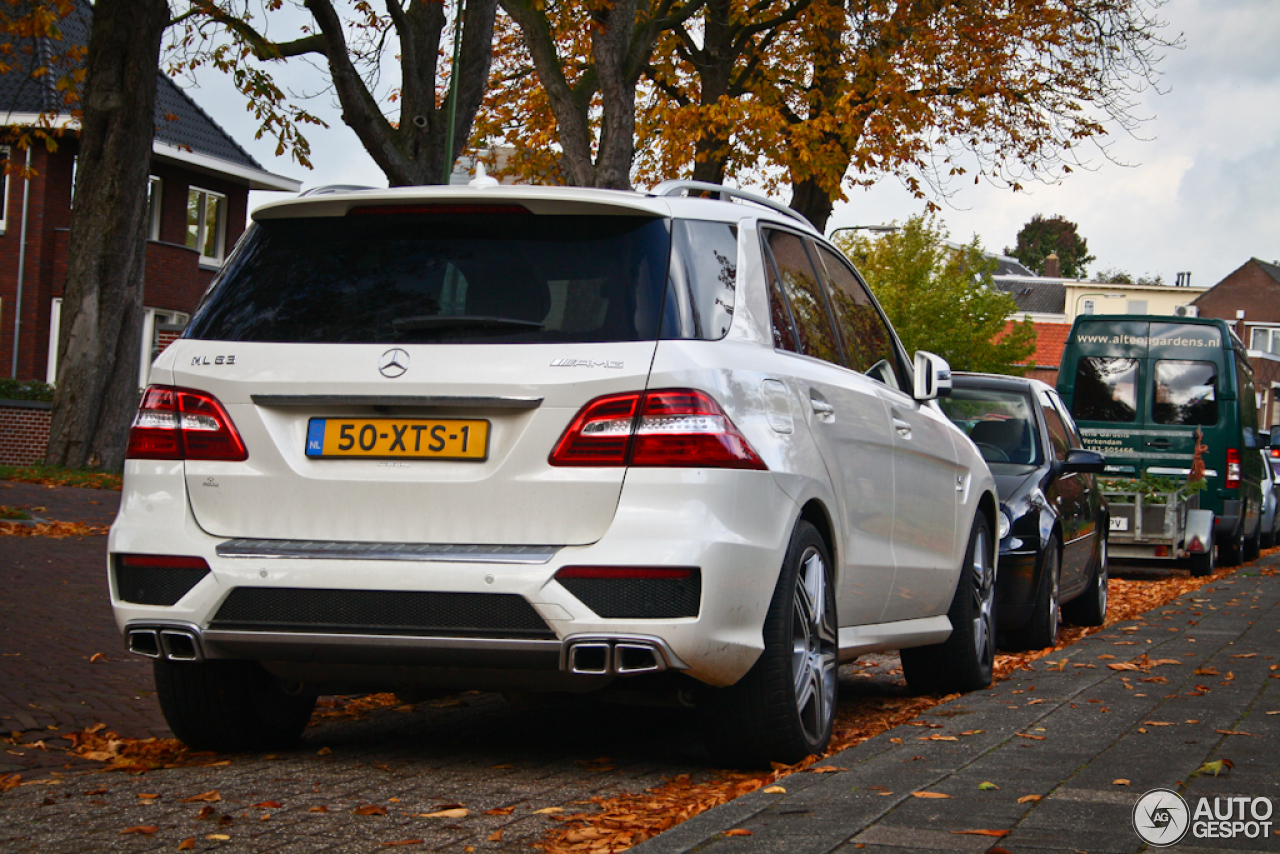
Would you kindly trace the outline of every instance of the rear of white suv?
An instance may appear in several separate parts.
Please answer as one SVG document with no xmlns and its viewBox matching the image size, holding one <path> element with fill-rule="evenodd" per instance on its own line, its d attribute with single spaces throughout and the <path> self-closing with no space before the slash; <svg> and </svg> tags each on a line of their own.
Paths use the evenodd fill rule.
<svg viewBox="0 0 1280 854">
<path fill-rule="evenodd" d="M 856 512 L 811 423 L 818 415 L 797 366 L 827 363 L 778 345 L 778 300 L 789 300 L 786 321 L 799 330 L 804 307 L 781 292 L 766 233 L 780 227 L 813 244 L 817 236 L 771 208 L 667 195 L 539 188 L 417 188 L 314 196 L 263 207 L 181 339 L 158 359 L 132 431 L 124 499 L 110 542 L 113 605 L 131 651 L 154 658 L 160 703 L 175 733 L 194 746 L 228 749 L 274 745 L 298 737 L 318 693 L 451 688 L 584 692 L 639 688 L 698 704 L 713 750 L 724 759 L 797 761 L 829 738 L 837 661 L 865 649 L 932 644 L 916 681 L 942 688 L 960 566 L 973 564 L 972 529 L 995 509 L 988 473 L 962 438 L 935 454 L 933 469 L 956 486 L 938 566 L 882 566 L 861 578 L 855 559 L 860 528 L 844 519 L 889 519 L 878 531 L 891 546 L 901 497 Z M 894 608 L 849 608 L 851 620 L 839 621 L 836 601 L 857 602 L 862 587 L 929 604 L 911 619 L 880 623 Z M 781 713 L 742 699 L 789 684 L 792 700 Z M 886 402 L 929 411 L 928 396 L 886 390 Z M 843 365 L 821 368 L 860 388 L 877 382 Z M 982 572 L 994 574 L 988 537 L 977 546 Z M 891 341 L 902 386 L 911 380 L 900 346 Z M 848 330 L 833 333 L 840 355 L 853 350 Z"/>
</svg>

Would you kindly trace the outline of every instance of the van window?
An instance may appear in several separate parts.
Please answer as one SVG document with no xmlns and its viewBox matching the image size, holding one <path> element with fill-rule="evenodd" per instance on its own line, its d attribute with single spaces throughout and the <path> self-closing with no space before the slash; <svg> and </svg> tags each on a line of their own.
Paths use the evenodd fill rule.
<svg viewBox="0 0 1280 854">
<path fill-rule="evenodd" d="M 1131 422 L 1135 420 L 1137 409 L 1137 390 L 1139 363 L 1137 359 L 1107 357 L 1085 357 L 1078 360 L 1073 408 L 1076 419 L 1086 421 Z"/>
<path fill-rule="evenodd" d="M 1211 362 L 1162 360 L 1156 362 L 1154 368 L 1154 387 L 1152 417 L 1155 423 L 1177 425 L 1212 425 L 1218 422 L 1217 387 L 1217 366 Z"/>
</svg>

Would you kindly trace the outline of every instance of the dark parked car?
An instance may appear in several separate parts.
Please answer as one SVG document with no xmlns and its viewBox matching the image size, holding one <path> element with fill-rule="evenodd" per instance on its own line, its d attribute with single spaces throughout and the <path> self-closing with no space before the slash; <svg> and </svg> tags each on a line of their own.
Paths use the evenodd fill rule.
<svg viewBox="0 0 1280 854">
<path fill-rule="evenodd" d="M 1054 644 L 1060 614 L 1075 625 L 1102 625 L 1107 608 L 1107 507 L 1093 475 L 1104 471 L 1104 455 L 1084 448 L 1077 426 L 1053 388 L 1036 380 L 996 375 L 955 373 L 951 395 L 938 401 L 948 416 L 968 435 L 993 471 L 1001 503 L 996 606 L 1000 645 L 1008 649 L 1036 649 Z"/>
</svg>

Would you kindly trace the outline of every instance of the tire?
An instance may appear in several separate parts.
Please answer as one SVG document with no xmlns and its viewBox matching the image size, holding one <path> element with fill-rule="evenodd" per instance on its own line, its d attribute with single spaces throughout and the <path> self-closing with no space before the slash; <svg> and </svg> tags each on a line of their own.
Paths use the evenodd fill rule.
<svg viewBox="0 0 1280 854">
<path fill-rule="evenodd" d="M 1235 534 L 1227 541 L 1218 545 L 1217 565 L 1221 567 L 1232 567 L 1239 566 L 1242 562 L 1242 557 L 1244 549 L 1244 535 L 1242 524 L 1241 531 Z"/>
<path fill-rule="evenodd" d="M 256 662 L 221 660 L 197 662 L 174 662 L 157 659 L 153 663 L 156 689 L 162 712 L 174 735 L 194 750 L 230 752 L 284 748 L 294 744 L 303 732 L 316 702 L 314 694 L 290 694 L 282 683 Z"/>
<path fill-rule="evenodd" d="M 1031 616 L 1023 627 L 1007 633 L 1008 647 L 1012 650 L 1037 650 L 1052 646 L 1055 642 L 1059 626 L 1059 614 L 1061 579 L 1061 550 L 1055 534 L 1049 541 L 1044 551 L 1043 566 L 1036 592 Z"/>
<path fill-rule="evenodd" d="M 1108 588 L 1109 574 L 1108 541 L 1105 535 L 1098 540 L 1098 552 L 1095 558 L 1088 588 L 1076 598 L 1062 606 L 1063 617 L 1069 622 L 1078 626 L 1102 626 L 1105 622 L 1109 596 Z"/>
<path fill-rule="evenodd" d="M 700 686 L 695 700 L 703 739 L 715 761 L 729 767 L 768 767 L 771 762 L 794 764 L 813 754 L 822 754 L 830 740 L 835 713 L 838 658 L 837 624 L 828 547 L 813 525 L 801 520 L 794 529 L 763 627 L 764 651 L 748 673 L 737 684 L 723 688 Z"/>
<path fill-rule="evenodd" d="M 904 674 L 911 689 L 918 693 L 942 694 L 975 690 L 991 685 L 996 641 L 994 604 L 995 588 L 995 566 L 993 560 L 990 527 L 986 517 L 979 513 L 975 517 L 955 593 L 948 614 L 953 630 L 947 640 L 939 644 L 901 650 Z"/>
<path fill-rule="evenodd" d="M 1189 557 L 1189 569 L 1191 577 L 1205 577 L 1210 575 L 1215 571 L 1214 553 L 1211 546 L 1205 553 L 1193 554 Z"/>
<path fill-rule="evenodd" d="M 1243 558 L 1245 562 L 1257 560 L 1260 555 L 1261 549 L 1262 527 L 1262 518 L 1260 513 L 1258 522 L 1253 537 L 1246 540 L 1243 551 Z"/>
</svg>

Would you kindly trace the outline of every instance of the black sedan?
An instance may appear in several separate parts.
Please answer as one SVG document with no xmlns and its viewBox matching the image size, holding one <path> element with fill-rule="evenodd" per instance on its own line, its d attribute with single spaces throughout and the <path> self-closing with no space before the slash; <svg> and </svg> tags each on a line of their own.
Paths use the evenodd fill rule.
<svg viewBox="0 0 1280 854">
<path fill-rule="evenodd" d="M 1035 380 L 996 375 L 955 373 L 951 396 L 938 400 L 944 411 L 973 441 L 994 475 L 1001 502 L 996 607 L 1000 645 L 1007 649 L 1038 649 L 1054 644 L 1061 615 L 1072 624 L 1094 626 L 1104 623 L 1107 604 L 1107 507 L 1093 475 L 1103 471 L 1105 460 L 1102 454 L 1084 448 L 1074 420 L 1052 387 Z"/>
</svg>

